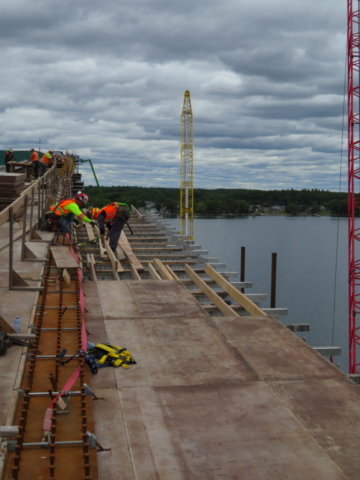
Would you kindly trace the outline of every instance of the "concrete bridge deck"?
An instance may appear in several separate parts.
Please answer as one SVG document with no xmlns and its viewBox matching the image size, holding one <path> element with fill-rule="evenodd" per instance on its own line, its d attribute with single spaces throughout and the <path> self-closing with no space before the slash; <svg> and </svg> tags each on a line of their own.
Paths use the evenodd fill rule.
<svg viewBox="0 0 360 480">
<path fill-rule="evenodd" d="M 130 267 L 124 262 L 125 271 L 119 274 L 119 282 L 106 277 L 106 264 L 102 281 L 85 281 L 83 285 L 86 303 L 86 322 L 90 342 L 108 342 L 127 348 L 138 362 L 127 369 L 105 368 L 92 377 L 92 386 L 99 400 L 94 400 L 95 430 L 98 440 L 107 450 L 98 453 L 99 478 L 109 480 L 190 480 L 194 479 L 281 480 L 358 480 L 360 476 L 360 436 L 358 430 L 360 418 L 360 391 L 358 386 L 273 317 L 269 316 L 210 316 L 186 287 L 190 279 L 153 280 L 146 270 L 140 280 L 132 280 Z M 36 293 L 7 290 L 7 249 L 2 249 L 0 255 L 3 266 L 0 270 L 0 286 L 2 295 L 0 313 L 9 322 L 20 312 L 23 331 L 27 329 Z M 22 356 L 21 347 L 12 347 L 0 361 L 0 420 L 3 425 L 9 418 L 18 386 L 16 379 Z M 37 284 L 43 264 L 15 261 L 15 270 L 31 284 Z M 43 257 L 46 244 L 30 242 L 29 246 L 39 257 Z M 185 276 L 182 266 L 176 266 L 173 271 Z M 18 257 L 21 245 L 15 244 L 14 254 Z M 0 229 L 0 237 L 5 235 L 5 226 Z"/>
<path fill-rule="evenodd" d="M 101 478 L 148 479 L 223 479 L 260 480 L 358 479 L 360 466 L 358 425 L 360 420 L 360 391 L 358 386 L 273 317 L 209 317 L 179 281 L 146 281 L 86 282 L 84 291 L 87 296 L 87 325 L 91 342 L 106 341 L 129 349 L 138 363 L 127 369 L 105 369 L 93 377 L 93 387 L 103 401 L 95 402 L 96 430 L 100 443 L 112 450 L 98 455 Z"/>
</svg>

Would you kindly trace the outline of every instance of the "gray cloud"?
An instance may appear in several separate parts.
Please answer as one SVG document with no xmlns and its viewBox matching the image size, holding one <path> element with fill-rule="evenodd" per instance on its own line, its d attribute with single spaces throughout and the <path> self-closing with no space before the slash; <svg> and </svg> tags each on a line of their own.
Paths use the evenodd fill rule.
<svg viewBox="0 0 360 480">
<path fill-rule="evenodd" d="M 179 187 L 179 151 L 180 117 L 184 91 L 190 89 L 194 116 L 194 139 L 195 185 L 204 188 L 316 188 L 337 189 L 342 135 L 346 29 L 346 6 L 335 0 L 292 2 L 281 0 L 251 2 L 246 0 L 168 2 L 164 0 L 136 0 L 126 3 L 113 1 L 46 1 L 4 0 L 1 7 L 0 30 L 0 57 L 3 67 L 0 94 L 1 148 L 29 148 L 37 146 L 40 138 L 43 147 L 75 151 L 84 158 L 93 158 L 100 180 L 105 184 Z M 94 183 L 89 168 L 83 167 L 87 183 Z"/>
</svg>

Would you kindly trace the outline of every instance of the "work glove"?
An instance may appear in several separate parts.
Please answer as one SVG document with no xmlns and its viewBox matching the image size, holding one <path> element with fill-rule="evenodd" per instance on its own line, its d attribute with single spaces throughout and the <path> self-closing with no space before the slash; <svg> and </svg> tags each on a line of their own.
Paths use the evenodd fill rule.
<svg viewBox="0 0 360 480">
<path fill-rule="evenodd" d="M 96 222 L 92 220 L 90 223 L 90 225 L 95 226 L 98 224 Z"/>
</svg>

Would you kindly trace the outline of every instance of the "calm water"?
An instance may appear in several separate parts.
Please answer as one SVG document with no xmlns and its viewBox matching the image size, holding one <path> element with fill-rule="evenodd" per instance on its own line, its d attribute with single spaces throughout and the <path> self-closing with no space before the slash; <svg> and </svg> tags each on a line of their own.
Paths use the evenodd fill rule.
<svg viewBox="0 0 360 480">
<path fill-rule="evenodd" d="M 194 225 L 195 243 L 209 251 L 209 257 L 217 257 L 219 262 L 228 264 L 226 270 L 237 272 L 239 281 L 240 263 L 240 250 L 243 245 L 246 249 L 246 267 L 245 280 L 253 282 L 253 288 L 245 291 L 249 293 L 267 293 L 269 299 L 259 304 L 264 308 L 270 306 L 271 257 L 272 252 L 277 253 L 277 307 L 287 307 L 289 311 L 288 316 L 278 317 L 284 323 L 310 323 L 310 332 L 299 333 L 312 346 L 326 346 L 333 345 L 342 347 L 342 357 L 334 357 L 343 371 L 347 372 L 348 354 L 347 340 L 348 336 L 347 313 L 347 219 L 336 219 L 329 217 L 271 217 L 263 216 L 231 219 L 195 219 Z M 170 224 L 179 228 L 179 219 L 168 219 Z"/>
</svg>

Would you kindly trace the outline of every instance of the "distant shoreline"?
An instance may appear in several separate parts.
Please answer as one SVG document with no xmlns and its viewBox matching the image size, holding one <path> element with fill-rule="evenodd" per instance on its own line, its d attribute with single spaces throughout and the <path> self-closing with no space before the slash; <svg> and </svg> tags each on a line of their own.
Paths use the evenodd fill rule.
<svg viewBox="0 0 360 480">
<path fill-rule="evenodd" d="M 194 219 L 231 219 L 251 217 L 290 217 L 295 218 L 314 217 L 321 218 L 319 217 L 343 218 L 347 218 L 347 215 L 333 215 L 329 212 L 324 212 L 317 214 L 311 214 L 301 213 L 294 215 L 289 214 L 285 213 L 280 213 L 248 214 L 241 215 L 231 214 L 194 214 Z M 165 218 L 179 218 L 179 215 L 167 215 L 161 214 Z"/>
</svg>

